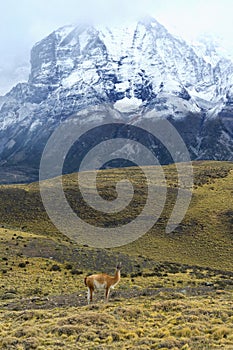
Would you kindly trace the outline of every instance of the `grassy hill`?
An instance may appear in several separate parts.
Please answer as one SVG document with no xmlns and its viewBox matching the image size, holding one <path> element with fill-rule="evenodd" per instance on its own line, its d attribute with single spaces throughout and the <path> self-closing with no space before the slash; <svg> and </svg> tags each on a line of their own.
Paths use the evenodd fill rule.
<svg viewBox="0 0 233 350">
<path fill-rule="evenodd" d="M 158 261 L 167 261 L 186 264 L 206 266 L 218 269 L 233 270 L 232 250 L 233 226 L 233 198 L 232 194 L 233 188 L 233 164 L 228 162 L 198 162 L 193 164 L 194 170 L 194 182 L 195 186 L 191 203 L 184 219 L 175 231 L 170 234 L 165 234 L 165 228 L 177 195 L 177 175 L 175 166 L 164 167 L 168 189 L 167 200 L 161 216 L 158 221 L 150 231 L 135 242 L 119 248 L 115 248 L 114 251 L 131 255 L 140 255 Z M 9 185 L 0 187 L 0 215 L 2 227 L 35 233 L 38 237 L 38 245 L 43 244 L 43 239 L 49 238 L 69 242 L 68 238 L 63 236 L 51 222 L 45 211 L 41 200 L 38 183 L 34 183 L 27 185 Z M 100 171 L 98 184 L 100 192 L 105 199 L 112 199 L 115 195 L 115 184 L 123 178 L 127 177 L 133 182 L 135 190 L 134 203 L 125 210 L 112 216 L 104 215 L 100 212 L 95 212 L 86 206 L 78 190 L 76 174 L 64 176 L 63 183 L 67 198 L 74 211 L 90 224 L 109 225 L 113 222 L 122 223 L 137 216 L 145 202 L 147 194 L 143 184 L 141 172 L 133 168 Z M 47 184 L 53 197 L 53 191 L 50 180 Z M 32 254 L 29 248 L 27 254 Z M 55 181 L 52 186 L 57 186 Z M 93 190 L 88 187 L 89 192 Z"/>
<path fill-rule="evenodd" d="M 194 189 L 191 203 L 184 219 L 174 232 L 170 234 L 165 233 L 166 224 L 174 204 L 177 192 L 177 173 L 174 165 L 164 167 L 168 189 L 166 204 L 159 220 L 149 232 L 136 241 L 121 247 L 110 249 L 93 248 L 77 244 L 61 234 L 50 221 L 44 209 L 40 196 L 38 183 L 23 185 L 6 185 L 0 187 L 0 215 L 1 219 L 0 236 L 0 348 L 21 350 L 74 349 L 149 349 L 198 350 L 233 349 L 233 314 L 232 310 L 233 284 L 233 202 L 232 198 L 233 186 L 233 164 L 228 162 L 195 162 L 193 166 L 194 170 Z M 135 217 L 140 211 L 147 194 L 143 181 L 143 174 L 135 168 L 100 171 L 98 178 L 98 184 L 101 195 L 108 200 L 115 198 L 115 183 L 126 176 L 133 182 L 135 190 L 134 202 L 127 209 L 114 217 L 107 217 L 108 221 L 126 222 L 126 216 Z M 86 290 L 82 280 L 87 273 L 102 271 L 112 274 L 117 261 L 123 261 L 122 279 L 116 290 L 111 292 L 109 304 L 102 303 L 103 292 L 97 293 L 93 305 L 86 306 Z M 106 226 L 106 217 L 86 207 L 77 188 L 77 179 L 75 174 L 64 176 L 63 182 L 67 198 L 74 210 L 80 213 L 85 220 L 94 224 Z M 56 186 L 56 181 L 46 181 L 47 186 Z"/>
<path fill-rule="evenodd" d="M 149 233 L 135 242 L 121 250 L 130 253 L 134 252 L 139 254 L 143 251 L 144 255 L 160 260 L 166 259 L 169 261 L 213 267 L 233 270 L 233 261 L 232 257 L 233 247 L 233 169 L 232 164 L 211 162 L 211 163 L 194 163 L 195 186 L 191 203 L 184 219 L 177 229 L 169 235 L 164 234 L 164 222 L 169 215 L 167 213 L 171 209 L 168 202 L 168 209 L 163 212 L 162 217 Z M 168 167 L 169 176 L 172 174 L 171 168 Z"/>
</svg>

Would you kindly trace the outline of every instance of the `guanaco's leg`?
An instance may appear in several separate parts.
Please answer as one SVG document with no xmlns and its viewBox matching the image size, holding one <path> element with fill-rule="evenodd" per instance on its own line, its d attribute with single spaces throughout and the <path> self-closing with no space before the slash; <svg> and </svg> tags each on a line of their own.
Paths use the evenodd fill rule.
<svg viewBox="0 0 233 350">
<path fill-rule="evenodd" d="M 105 292 L 105 296 L 107 303 L 109 299 L 110 288 L 106 288 Z"/>
<path fill-rule="evenodd" d="M 88 301 L 88 305 L 91 301 L 92 303 L 94 289 L 90 287 L 88 287 L 88 295 L 87 297 Z"/>
</svg>

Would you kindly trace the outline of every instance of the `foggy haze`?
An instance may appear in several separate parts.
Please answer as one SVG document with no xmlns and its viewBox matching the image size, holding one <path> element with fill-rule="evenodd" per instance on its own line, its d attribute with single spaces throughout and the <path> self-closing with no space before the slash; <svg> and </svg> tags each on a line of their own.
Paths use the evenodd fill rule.
<svg viewBox="0 0 233 350">
<path fill-rule="evenodd" d="M 205 32 L 223 37 L 226 45 L 232 50 L 232 42 L 231 35 L 233 31 L 232 17 L 233 3 L 231 0 L 206 0 L 205 2 L 198 0 L 145 0 L 141 1 L 135 0 L 51 0 L 8 0 L 0 4 L 1 21 L 0 22 L 0 40 L 1 44 L 0 67 L 0 94 L 6 93 L 13 85 L 19 81 L 26 80 L 28 75 L 30 64 L 30 51 L 33 44 L 61 26 L 68 24 L 74 24 L 80 21 L 107 25 L 130 22 L 146 15 L 149 15 L 155 18 L 171 32 L 180 36 L 187 40 L 192 39 Z"/>
</svg>

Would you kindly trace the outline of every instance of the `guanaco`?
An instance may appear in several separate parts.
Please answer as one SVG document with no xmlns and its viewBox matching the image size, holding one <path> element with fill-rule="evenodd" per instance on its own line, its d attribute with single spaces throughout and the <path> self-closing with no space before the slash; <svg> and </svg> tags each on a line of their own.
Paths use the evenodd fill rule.
<svg viewBox="0 0 233 350">
<path fill-rule="evenodd" d="M 95 274 L 88 276 L 85 277 L 84 282 L 88 289 L 87 299 L 89 304 L 93 299 L 94 290 L 97 289 L 105 289 L 105 300 L 108 301 L 109 297 L 110 289 L 114 289 L 114 288 L 119 282 L 121 277 L 120 274 L 121 267 L 121 263 L 118 263 L 116 267 L 116 271 L 114 276 L 111 276 L 107 274 L 103 273 L 99 274 Z"/>
</svg>

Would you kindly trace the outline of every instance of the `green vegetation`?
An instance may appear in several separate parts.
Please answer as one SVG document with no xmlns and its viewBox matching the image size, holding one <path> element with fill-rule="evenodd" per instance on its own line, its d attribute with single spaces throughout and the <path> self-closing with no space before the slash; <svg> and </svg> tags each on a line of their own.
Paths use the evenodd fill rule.
<svg viewBox="0 0 233 350">
<path fill-rule="evenodd" d="M 168 187 L 167 200 L 161 216 L 158 221 L 148 233 L 136 241 L 126 246 L 114 249 L 116 251 L 132 255 L 141 255 L 156 261 L 166 261 L 195 265 L 208 266 L 214 268 L 233 270 L 232 249 L 232 239 L 233 225 L 232 218 L 233 198 L 232 194 L 233 188 L 233 164 L 229 162 L 195 162 L 193 166 L 194 170 L 194 186 L 192 202 L 184 219 L 177 229 L 169 235 L 165 234 L 165 227 L 176 199 L 177 189 L 177 173 L 174 165 L 164 167 Z M 78 188 L 76 173 L 64 177 L 63 181 L 65 194 L 73 210 L 85 220 L 93 225 L 110 226 L 116 223 L 121 224 L 126 223 L 138 215 L 145 203 L 147 192 L 142 171 L 135 168 L 119 169 L 100 171 L 97 183 L 100 194 L 106 199 L 111 199 L 116 196 L 115 185 L 119 181 L 126 177 L 132 181 L 135 191 L 133 201 L 120 213 L 105 215 L 88 207 L 84 202 Z M 40 196 L 39 184 L 0 186 L 0 210 L 1 224 L 7 229 L 16 229 L 29 232 L 54 239 L 69 242 L 68 238 L 63 236 L 51 222 L 44 209 Z M 56 195 L 54 189 L 57 185 L 55 180 L 45 182 L 51 192 L 51 197 Z M 91 189 L 87 181 L 87 189 L 91 193 Z M 153 172 L 155 168 L 151 167 L 149 171 Z M 38 238 L 42 244 L 43 240 Z"/>
<path fill-rule="evenodd" d="M 177 192 L 177 173 L 174 165 L 164 167 L 168 189 L 167 201 L 160 219 L 148 233 L 136 241 L 122 247 L 111 249 L 98 249 L 79 245 L 61 234 L 50 221 L 43 207 L 40 197 L 38 184 L 0 186 L 0 214 L 1 218 L 0 237 L 0 348 L 13 350 L 104 349 L 151 349 L 196 350 L 233 349 L 233 261 L 232 257 L 233 225 L 233 164 L 228 162 L 194 162 L 194 185 L 193 196 L 190 207 L 183 221 L 173 233 L 165 234 L 165 227 L 175 201 Z M 115 184 L 126 176 L 132 181 L 135 191 L 134 197 L 126 211 L 111 217 L 107 217 L 86 207 L 77 188 L 77 182 L 75 174 L 65 176 L 63 182 L 67 198 L 74 210 L 80 212 L 83 218 L 92 224 L 106 225 L 106 220 L 119 223 L 127 222 L 127 214 L 132 218 L 139 214 L 147 193 L 143 173 L 135 168 L 107 170 L 99 172 L 98 181 L 99 192 L 105 199 L 110 200 L 116 197 Z M 84 276 L 89 273 L 104 271 L 111 274 L 117 261 L 122 261 L 123 266 L 121 283 L 110 294 L 109 304 L 103 302 L 103 292 L 99 292 L 94 295 L 94 303 L 86 306 L 86 289 L 83 282 Z M 56 186 L 56 182 L 47 181 L 47 186 Z M 93 191 L 87 183 L 88 191 Z"/>
</svg>

